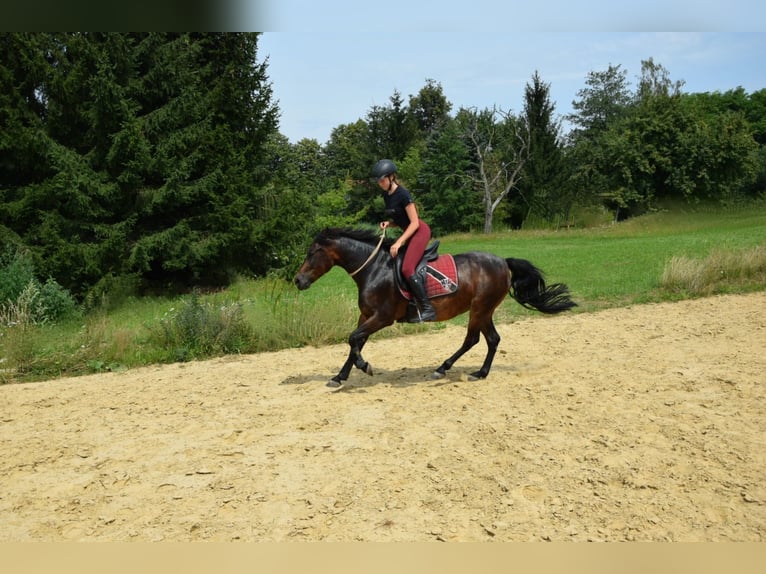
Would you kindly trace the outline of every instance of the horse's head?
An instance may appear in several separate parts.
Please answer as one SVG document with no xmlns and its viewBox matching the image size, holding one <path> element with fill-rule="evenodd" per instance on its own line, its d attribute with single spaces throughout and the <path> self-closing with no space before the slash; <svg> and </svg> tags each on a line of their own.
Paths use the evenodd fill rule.
<svg viewBox="0 0 766 574">
<path fill-rule="evenodd" d="M 309 248 L 307 256 L 294 278 L 294 282 L 299 290 L 305 290 L 315 281 L 330 270 L 337 261 L 337 255 L 332 247 L 334 243 L 319 235 L 314 241 Z"/>
<path fill-rule="evenodd" d="M 377 237 L 375 233 L 368 230 L 358 230 L 347 228 L 326 228 L 317 235 L 310 247 L 307 256 L 294 279 L 296 286 L 301 290 L 306 289 L 315 281 L 331 269 L 336 264 L 346 269 L 352 277 L 369 263 L 370 254 L 376 244 L 375 253 L 379 250 L 381 241 L 385 252 L 389 251 L 394 240 Z"/>
</svg>

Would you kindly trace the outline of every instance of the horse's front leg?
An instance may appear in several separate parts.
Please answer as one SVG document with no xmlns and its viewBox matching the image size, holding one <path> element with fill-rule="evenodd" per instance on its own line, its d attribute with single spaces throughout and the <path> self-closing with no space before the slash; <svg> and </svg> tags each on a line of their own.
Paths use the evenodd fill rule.
<svg viewBox="0 0 766 574">
<path fill-rule="evenodd" d="M 391 321 L 383 321 L 380 317 L 374 316 L 367 319 L 363 314 L 359 320 L 357 329 L 352 332 L 348 340 L 350 349 L 348 358 L 337 375 L 328 382 L 326 386 L 338 388 L 349 376 L 352 366 L 355 366 L 367 374 L 372 376 L 373 372 L 371 365 L 363 359 L 361 352 L 370 335 L 393 322 Z"/>
<path fill-rule="evenodd" d="M 331 379 L 326 386 L 336 388 L 341 386 L 342 382 L 348 379 L 352 366 L 355 366 L 370 375 L 374 374 L 371 367 L 361 356 L 361 351 L 368 337 L 361 338 L 354 335 L 358 332 L 358 328 L 349 338 L 349 343 L 350 349 L 348 357 L 338 374 Z"/>
</svg>

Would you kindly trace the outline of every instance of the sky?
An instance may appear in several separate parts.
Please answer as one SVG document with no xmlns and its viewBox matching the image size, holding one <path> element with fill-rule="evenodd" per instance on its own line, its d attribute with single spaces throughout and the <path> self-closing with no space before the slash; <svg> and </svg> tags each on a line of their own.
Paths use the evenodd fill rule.
<svg viewBox="0 0 766 574">
<path fill-rule="evenodd" d="M 536 71 L 549 88 L 556 114 L 572 113 L 572 102 L 586 85 L 588 73 L 603 71 L 611 65 L 621 65 L 633 90 L 641 71 L 641 61 L 651 58 L 666 68 L 672 81 L 684 81 L 683 91 L 687 93 L 725 91 L 741 86 L 748 94 L 766 87 L 766 33 L 655 32 L 643 33 L 597 33 L 579 32 L 484 34 L 470 31 L 459 33 L 430 32 L 415 34 L 391 31 L 382 42 L 366 32 L 343 33 L 289 32 L 265 32 L 259 40 L 259 58 L 268 58 L 268 75 L 281 112 L 279 131 L 294 143 L 306 137 L 325 144 L 334 127 L 364 119 L 372 106 L 387 106 L 395 89 L 406 101 L 432 79 L 441 84 L 445 96 L 453 104 L 452 113 L 461 107 L 489 108 L 496 107 L 516 113 L 522 112 L 524 90 Z"/>
<path fill-rule="evenodd" d="M 294 143 L 306 137 L 325 144 L 334 128 L 364 118 L 373 106 L 387 106 L 395 90 L 407 101 L 431 79 L 439 83 L 454 112 L 461 107 L 498 108 L 518 114 L 522 110 L 524 89 L 536 71 L 548 86 L 557 115 L 569 114 L 578 91 L 586 87 L 587 73 L 604 71 L 611 65 L 621 65 L 633 89 L 641 71 L 641 61 L 651 58 L 668 70 L 671 81 L 684 81 L 684 92 L 726 91 L 741 86 L 749 93 L 766 87 L 766 4 L 761 0 L 728 0 L 715 6 L 688 0 L 650 0 L 625 6 L 603 0 L 590 0 L 588 12 L 569 0 L 539 0 L 535 3 L 508 0 L 420 0 L 365 3 L 359 0 L 324 0 L 321 4 L 299 0 L 262 0 L 243 6 L 231 27 L 264 32 L 259 41 L 259 61 L 268 58 L 267 72 L 280 110 L 280 132 Z"/>
</svg>

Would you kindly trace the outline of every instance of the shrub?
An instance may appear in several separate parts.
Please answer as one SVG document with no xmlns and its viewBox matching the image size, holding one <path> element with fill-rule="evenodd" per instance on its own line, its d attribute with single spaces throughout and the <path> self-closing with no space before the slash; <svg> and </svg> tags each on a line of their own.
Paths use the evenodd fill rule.
<svg viewBox="0 0 766 574">
<path fill-rule="evenodd" d="M 43 285 L 35 278 L 33 265 L 30 258 L 19 251 L 8 250 L 0 256 L 0 325 L 28 324 L 33 325 L 54 322 L 62 318 L 75 315 L 79 308 L 71 294 L 53 279 L 48 279 Z"/>
<path fill-rule="evenodd" d="M 84 299 L 84 306 L 87 311 L 99 310 L 104 311 L 110 311 L 116 309 L 127 300 L 137 295 L 139 291 L 139 287 L 140 279 L 138 275 L 129 274 L 127 275 L 116 275 L 109 273 L 101 278 L 88 292 Z"/>
<path fill-rule="evenodd" d="M 4 250 L 0 255 L 0 305 L 12 301 L 16 301 L 19 296 L 25 288 L 34 278 L 34 268 L 31 258 L 19 251 L 9 247 Z"/>
<path fill-rule="evenodd" d="M 178 310 L 173 309 L 160 320 L 158 325 L 150 328 L 152 339 L 172 354 L 171 359 L 177 361 L 184 361 L 199 357 L 217 354 L 238 353 L 246 349 L 252 336 L 252 330 L 245 317 L 241 303 L 217 305 L 210 302 L 202 302 L 200 295 L 196 290 L 190 298 L 182 302 Z"/>
<path fill-rule="evenodd" d="M 68 290 L 64 288 L 54 280 L 49 278 L 43 285 L 39 287 L 39 294 L 43 315 L 41 319 L 46 322 L 53 322 L 79 314 L 78 305 Z"/>
<path fill-rule="evenodd" d="M 78 306 L 68 291 L 53 280 L 49 279 L 45 284 L 41 285 L 33 278 L 26 285 L 19 295 L 0 304 L 0 326 L 27 325 L 39 325 L 56 322 L 57 320 L 79 314 Z"/>
<path fill-rule="evenodd" d="M 8 366 L 12 368 L 19 373 L 24 373 L 34 359 L 35 351 L 33 340 L 30 332 L 33 326 L 39 322 L 36 318 L 44 315 L 44 309 L 41 305 L 41 300 L 38 286 L 34 280 L 30 280 L 15 300 L 0 304 L 0 324 L 3 328 L 0 332 L 0 338 L 3 342 L 4 356 L 0 357 L 3 362 L 9 361 Z"/>
</svg>

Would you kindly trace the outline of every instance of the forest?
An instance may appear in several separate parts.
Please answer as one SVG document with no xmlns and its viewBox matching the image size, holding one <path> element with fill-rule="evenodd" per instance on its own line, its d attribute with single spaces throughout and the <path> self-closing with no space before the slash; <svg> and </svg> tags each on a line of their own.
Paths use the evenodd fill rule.
<svg viewBox="0 0 766 574">
<path fill-rule="evenodd" d="M 3 33 L 0 37 L 0 302 L 11 303 L 32 283 L 46 301 L 40 312 L 52 316 L 74 304 L 94 308 L 108 294 L 167 294 L 228 285 L 239 276 L 258 277 L 294 273 L 311 235 L 326 226 L 375 224 L 381 216 L 382 200 L 369 180 L 369 169 L 378 158 L 392 158 L 435 234 L 586 225 L 586 213 L 601 213 L 613 220 L 624 220 L 672 203 L 733 205 L 762 200 L 766 189 L 766 88 L 748 94 L 741 88 L 712 93 L 688 93 L 661 63 L 645 59 L 635 87 L 619 63 L 587 74 L 570 115 L 560 118 L 550 97 L 550 85 L 534 71 L 524 89 L 522 110 L 453 107 L 438 80 L 427 78 L 418 93 L 405 96 L 394 91 L 385 105 L 370 108 L 365 117 L 335 127 L 325 144 L 309 138 L 293 144 L 279 132 L 279 106 L 273 96 L 267 60 L 258 53 L 259 33 Z"/>
</svg>

